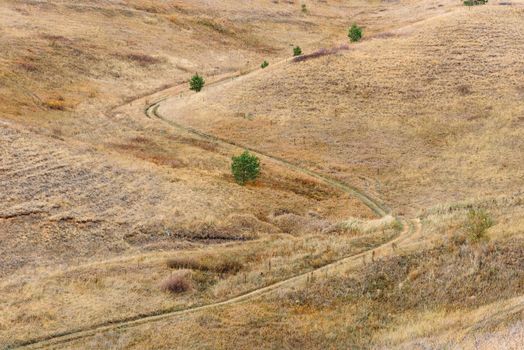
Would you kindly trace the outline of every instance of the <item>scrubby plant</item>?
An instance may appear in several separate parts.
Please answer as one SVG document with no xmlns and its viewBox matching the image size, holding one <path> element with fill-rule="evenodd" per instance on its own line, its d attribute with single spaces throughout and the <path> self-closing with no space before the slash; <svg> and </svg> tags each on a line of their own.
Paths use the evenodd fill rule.
<svg viewBox="0 0 524 350">
<path fill-rule="evenodd" d="M 198 92 L 201 91 L 205 84 L 205 82 L 204 78 L 197 74 L 195 74 L 191 79 L 189 82 L 190 87 L 190 91 L 191 90 Z"/>
<path fill-rule="evenodd" d="M 251 154 L 246 150 L 241 155 L 236 157 L 232 157 L 231 170 L 236 182 L 241 185 L 245 185 L 249 181 L 253 181 L 259 176 L 260 172 L 260 161 L 258 157 Z"/>
<path fill-rule="evenodd" d="M 348 32 L 348 36 L 351 42 L 357 42 L 361 40 L 362 36 L 362 28 L 355 24 L 353 24 L 350 28 Z"/>
<path fill-rule="evenodd" d="M 466 231 L 468 238 L 471 242 L 476 242 L 487 239 L 487 235 L 486 232 L 488 228 L 492 227 L 494 223 L 491 217 L 485 210 L 481 209 L 471 209 L 467 215 L 465 226 Z"/>
<path fill-rule="evenodd" d="M 302 4 L 301 7 L 303 13 L 307 13 L 307 8 L 306 4 Z"/>
<path fill-rule="evenodd" d="M 293 48 L 293 54 L 294 56 L 298 56 L 302 55 L 302 51 L 300 47 L 298 46 L 297 46 Z"/>
<path fill-rule="evenodd" d="M 170 292 L 176 294 L 185 292 L 190 290 L 192 286 L 186 274 L 173 274 L 163 282 L 161 288 L 165 291 Z"/>
<path fill-rule="evenodd" d="M 466 6 L 470 6 L 483 5 L 488 3 L 488 0 L 466 0 L 462 3 Z"/>
<path fill-rule="evenodd" d="M 261 65 L 262 70 L 263 69 L 267 67 L 268 65 L 269 67 L 269 63 L 265 60 L 264 61 Z"/>
</svg>

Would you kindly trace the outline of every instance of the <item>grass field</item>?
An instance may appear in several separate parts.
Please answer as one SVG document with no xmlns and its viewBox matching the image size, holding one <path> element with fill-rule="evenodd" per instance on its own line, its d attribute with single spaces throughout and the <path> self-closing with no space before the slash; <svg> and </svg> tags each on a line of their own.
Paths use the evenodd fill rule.
<svg viewBox="0 0 524 350">
<path fill-rule="evenodd" d="M 273 1 L 127 0 L 123 1 L 7 0 L 0 4 L 0 306 L 0 348 L 32 347 L 94 349 L 219 349 L 242 348 L 336 349 L 359 348 L 388 349 L 519 349 L 524 338 L 524 53 L 524 3 L 494 1 L 482 6 L 465 6 L 459 1 Z M 262 176 L 244 187 L 236 184 L 230 170 L 231 158 L 247 147 L 262 158 Z M 198 71 L 207 81 L 199 94 L 188 91 L 187 80 Z M 354 22 L 363 27 L 363 41 L 350 44 L 346 31 Z M 299 45 L 305 55 L 292 60 L 292 48 Z M 259 69 L 265 59 L 270 65 Z"/>
</svg>

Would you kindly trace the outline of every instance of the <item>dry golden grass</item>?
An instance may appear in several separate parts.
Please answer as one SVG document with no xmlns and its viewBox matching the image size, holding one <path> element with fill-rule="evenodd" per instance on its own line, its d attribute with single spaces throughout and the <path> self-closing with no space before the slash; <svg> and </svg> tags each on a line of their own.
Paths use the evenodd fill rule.
<svg viewBox="0 0 524 350">
<path fill-rule="evenodd" d="M 181 1 L 131 0 L 122 2 L 6 0 L 0 4 L 0 187 L 0 346 L 116 320 L 221 301 L 325 265 L 347 255 L 369 250 L 396 235 L 401 227 L 391 215 L 379 219 L 359 200 L 281 165 L 264 160 L 262 178 L 245 188 L 235 184 L 229 172 L 230 157 L 239 150 L 206 140 L 144 116 L 144 108 L 158 98 L 169 97 L 158 110 L 166 118 L 253 147 L 358 186 L 391 205 L 395 214 L 418 215 L 423 230 L 388 248 L 382 257 L 371 253 L 332 274 L 310 275 L 305 284 L 294 283 L 247 302 L 172 318 L 64 344 L 63 348 L 315 348 L 511 347 L 521 344 L 522 326 L 524 204 L 523 99 L 524 14 L 520 0 L 507 7 L 496 3 L 468 9 L 451 0 L 436 4 L 415 0 L 393 2 L 345 1 L 307 2 L 307 13 L 303 13 L 299 1 Z M 494 220 L 486 242 L 470 243 L 465 237 L 465 219 L 470 208 L 485 210 Z M 177 87 L 197 71 L 211 81 L 257 68 L 266 59 L 270 67 L 207 87 L 201 93 L 179 96 L 187 87 Z M 364 41 L 345 49 L 347 28 L 353 21 L 364 27 Z M 301 62 L 280 61 L 289 57 L 294 44 L 314 55 Z"/>
<path fill-rule="evenodd" d="M 320 234 L 309 234 L 300 238 L 280 234 L 266 239 L 230 246 L 217 245 L 206 248 L 180 250 L 176 252 L 155 252 L 109 260 L 101 260 L 91 263 L 68 267 L 53 266 L 34 270 L 32 274 L 20 274 L 10 280 L 5 278 L 0 287 L 5 298 L 1 301 L 4 306 L 0 322 L 8 331 L 0 333 L 0 341 L 5 344 L 14 344 L 27 338 L 27 334 L 31 333 L 31 338 L 68 330 L 92 326 L 112 320 L 124 319 L 139 314 L 147 314 L 162 310 L 172 310 L 226 299 L 324 265 L 342 257 L 369 249 L 382 243 L 399 232 L 392 226 L 359 236 Z M 172 275 L 184 278 L 193 290 L 174 297 L 167 296 L 162 290 Z M 83 309 L 82 313 L 75 313 L 72 319 L 69 315 L 77 309 Z"/>
<path fill-rule="evenodd" d="M 249 349 L 262 347 L 271 348 L 337 349 L 354 348 L 400 349 L 456 347 L 465 348 L 518 349 L 522 333 L 524 266 L 523 231 L 509 237 L 497 238 L 498 224 L 489 229 L 490 242 L 475 245 L 448 240 L 450 227 L 455 227 L 454 233 L 459 234 L 469 206 L 486 207 L 498 222 L 502 220 L 506 208 L 522 209 L 522 194 L 490 201 L 490 205 L 480 202 L 454 208 L 452 217 L 448 216 L 449 211 L 440 209 L 424 219 L 424 230 L 422 236 L 432 236 L 439 241 L 428 246 L 429 241 L 423 240 L 414 248 L 400 247 L 395 255 L 381 257 L 349 270 L 332 275 L 314 275 L 305 284 L 295 285 L 258 300 L 155 322 L 126 329 L 124 333 L 106 332 L 81 343 L 69 343 L 72 348 L 84 347 L 91 348 L 118 346 L 129 348 L 161 349 L 210 348 L 225 349 L 235 347 Z M 176 331 L 176 339 L 168 335 Z"/>
<path fill-rule="evenodd" d="M 444 202 L 511 192 L 524 186 L 524 158 L 522 136 L 523 65 L 522 61 L 524 32 L 522 8 L 507 6 L 485 6 L 473 9 L 463 8 L 393 31 L 394 35 L 368 40 L 351 46 L 351 50 L 298 63 L 290 62 L 268 68 L 237 80 L 207 88 L 202 93 L 168 101 L 158 111 L 165 117 L 213 134 L 230 138 L 238 142 L 303 164 L 360 185 L 391 203 L 402 213 Z M 237 118 L 241 113 L 253 115 L 251 119 Z"/>
<path fill-rule="evenodd" d="M 228 173 L 229 152 L 208 143 L 177 133 L 155 121 L 143 121 L 142 106 L 136 104 L 118 114 L 104 112 L 110 107 L 170 84 L 183 81 L 195 71 L 210 75 L 239 70 L 265 58 L 272 60 L 287 53 L 290 37 L 311 46 L 331 30 L 315 26 L 329 13 L 338 13 L 343 3 L 320 5 L 318 14 L 305 17 L 292 15 L 298 7 L 287 3 L 253 7 L 240 3 L 216 4 L 212 7 L 202 2 L 189 2 L 175 5 L 157 1 L 135 1 L 123 4 L 100 2 L 41 2 L 10 0 L 0 4 L 0 18 L 4 28 L 0 48 L 3 54 L 0 65 L 3 86 L 0 90 L 0 109 L 2 116 L 17 123 L 2 126 L 2 181 L 6 188 L 1 192 L 3 211 L 21 212 L 2 223 L 4 250 L 2 275 L 29 264 L 39 264 L 43 261 L 61 261 L 67 257 L 92 257 L 93 251 L 98 251 L 100 256 L 117 255 L 129 249 L 137 249 L 135 242 L 160 248 L 189 245 L 167 239 L 161 232 L 178 232 L 183 240 L 196 235 L 210 222 L 221 232 L 230 229 L 235 214 L 252 215 L 263 220 L 274 211 L 284 209 L 303 215 L 312 209 L 327 217 L 370 216 L 369 211 L 355 201 L 284 170 L 281 177 L 265 176 L 253 187 L 238 192 Z M 238 36 L 221 42 L 222 33 L 209 36 L 214 29 L 197 22 L 219 23 L 231 27 L 239 12 L 251 16 L 250 23 L 235 24 Z M 271 46 L 275 53 L 258 52 L 252 47 L 244 49 L 247 32 L 263 44 L 260 48 Z M 187 28 L 174 27 L 166 17 L 172 15 L 182 18 Z M 232 229 L 231 238 L 243 237 L 246 229 Z M 341 210 L 337 202 L 341 198 L 353 204 Z M 269 163 L 264 171 L 271 175 L 276 169 Z M 209 52 L 219 59 L 208 62 Z M 37 234 L 27 238 L 27 231 L 33 231 Z M 313 28 L 305 33 L 301 28 L 305 26 Z M 269 31 L 279 38 L 268 37 Z M 54 245 L 57 240 L 65 244 Z"/>
</svg>

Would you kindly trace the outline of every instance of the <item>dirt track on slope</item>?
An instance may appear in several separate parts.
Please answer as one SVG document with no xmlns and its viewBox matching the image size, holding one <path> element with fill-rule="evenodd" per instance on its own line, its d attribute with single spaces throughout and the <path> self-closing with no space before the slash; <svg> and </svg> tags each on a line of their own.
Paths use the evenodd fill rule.
<svg viewBox="0 0 524 350">
<path fill-rule="evenodd" d="M 362 263 L 362 258 L 372 253 L 377 257 L 386 254 L 403 246 L 409 240 L 416 238 L 421 232 L 420 222 L 416 219 L 412 220 L 397 218 L 402 224 L 402 232 L 395 238 L 379 246 L 364 252 L 345 257 L 314 270 L 303 273 L 258 289 L 253 290 L 229 299 L 213 303 L 180 310 L 169 309 L 156 311 L 148 314 L 141 314 L 128 318 L 110 321 L 82 329 L 76 329 L 47 336 L 8 346 L 8 349 L 19 349 L 23 348 L 34 349 L 60 345 L 106 332 L 124 329 L 173 317 L 181 317 L 188 314 L 247 301 L 264 295 L 279 288 L 305 283 L 311 274 L 330 273 L 355 267 Z M 381 217 L 391 215 L 391 211 L 384 203 L 361 190 L 343 182 L 328 177 L 320 173 L 301 167 L 286 160 L 242 145 L 230 140 L 207 134 L 193 128 L 179 124 L 158 114 L 158 108 L 162 102 L 178 93 L 187 89 L 186 83 L 169 89 L 169 95 L 160 97 L 153 103 L 147 104 L 144 113 L 149 118 L 154 118 L 191 134 L 195 137 L 214 141 L 224 146 L 245 149 L 263 158 L 276 163 L 293 171 L 313 177 L 329 186 L 333 187 L 358 198 L 376 214 Z M 255 69 L 242 74 L 236 73 L 221 77 L 207 85 L 217 85 L 223 82 L 260 71 Z M 289 58 L 272 65 L 286 64 Z M 147 97 L 139 100 L 149 101 Z M 166 93 L 160 92 L 154 96 Z"/>
</svg>

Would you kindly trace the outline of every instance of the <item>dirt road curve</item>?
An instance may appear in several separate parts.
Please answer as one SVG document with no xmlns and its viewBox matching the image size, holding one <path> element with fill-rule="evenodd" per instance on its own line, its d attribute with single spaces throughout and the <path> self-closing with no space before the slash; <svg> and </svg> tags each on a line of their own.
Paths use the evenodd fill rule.
<svg viewBox="0 0 524 350">
<path fill-rule="evenodd" d="M 362 257 L 374 251 L 376 256 L 387 254 L 392 251 L 393 246 L 400 248 L 409 241 L 417 237 L 420 232 L 420 222 L 416 220 L 407 220 L 398 218 L 402 224 L 402 232 L 395 238 L 374 249 L 350 256 L 345 257 L 312 271 L 306 272 L 261 288 L 253 290 L 229 299 L 210 304 L 179 310 L 170 309 L 157 311 L 149 314 L 140 314 L 130 318 L 109 321 L 104 323 L 81 329 L 76 329 L 26 341 L 26 342 L 10 345 L 7 349 L 36 349 L 64 345 L 72 341 L 90 337 L 100 333 L 124 329 L 169 318 L 180 317 L 192 313 L 233 304 L 245 302 L 264 295 L 279 288 L 288 287 L 305 283 L 309 274 L 327 273 L 346 269 L 357 266 L 362 262 Z M 158 108 L 161 103 L 174 95 L 172 91 L 180 91 L 187 90 L 186 83 L 184 85 L 169 89 L 170 93 L 167 97 L 162 92 L 154 95 L 164 95 L 153 103 L 149 104 L 145 109 L 146 116 L 168 124 L 184 131 L 191 133 L 194 137 L 208 139 L 228 147 L 235 147 L 249 150 L 259 156 L 299 173 L 309 175 L 330 186 L 354 196 L 360 200 L 379 216 L 383 217 L 391 213 L 390 209 L 379 200 L 350 185 L 294 164 L 284 159 L 238 144 L 233 141 L 207 134 L 193 128 L 179 124 L 173 120 L 165 118 L 158 113 Z M 255 70 L 242 74 L 234 74 L 220 78 L 208 85 L 216 85 L 229 80 L 255 73 Z M 290 60 L 283 60 L 277 64 L 284 64 Z"/>
</svg>

